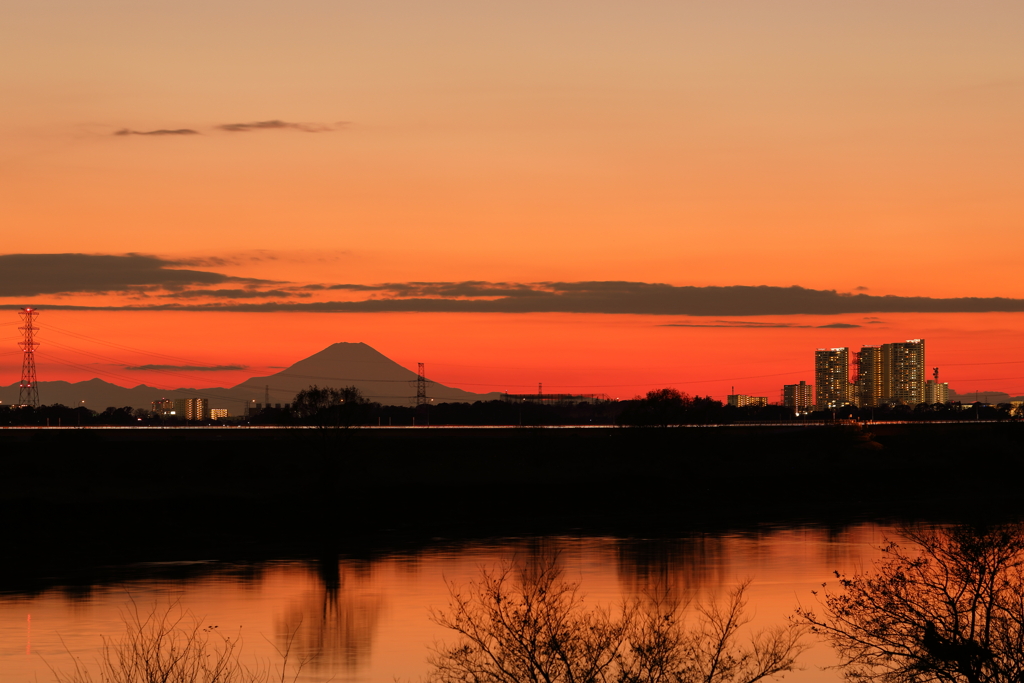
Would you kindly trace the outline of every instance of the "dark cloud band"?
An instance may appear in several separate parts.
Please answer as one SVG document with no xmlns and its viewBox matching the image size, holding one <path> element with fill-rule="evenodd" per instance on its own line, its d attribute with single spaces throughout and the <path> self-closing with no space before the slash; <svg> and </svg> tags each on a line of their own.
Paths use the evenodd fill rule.
<svg viewBox="0 0 1024 683">
<path fill-rule="evenodd" d="M 150 365 L 130 366 L 125 366 L 124 369 L 130 371 L 144 371 L 163 370 L 178 371 L 201 372 L 226 371 L 238 371 L 248 369 L 247 365 L 227 365 L 205 366 L 177 365 L 148 364 Z"/>
<path fill-rule="evenodd" d="M 138 131 L 125 128 L 115 132 L 114 135 L 121 136 L 137 135 L 146 136 L 169 136 L 192 135 L 199 135 L 198 131 L 191 129 L 160 129 L 149 131 Z"/>
<path fill-rule="evenodd" d="M 100 293 L 124 291 L 155 286 L 174 290 L 196 285 L 207 286 L 227 283 L 264 284 L 270 281 L 233 277 L 210 271 L 176 268 L 177 262 L 140 254 L 112 255 L 69 254 L 14 254 L 0 255 L 0 297 L 28 297 L 49 294 L 74 293 Z"/>
<path fill-rule="evenodd" d="M 572 313 L 741 317 L 775 315 L 830 315 L 882 313 L 1024 312 L 1024 299 L 963 297 L 947 298 L 884 296 L 811 289 L 797 286 L 714 286 L 702 287 L 623 281 L 545 282 L 526 283 L 477 281 L 362 284 L 297 284 L 230 276 L 212 271 L 187 268 L 188 263 L 139 254 L 111 255 L 59 254 L 0 254 L 0 297 L 30 297 L 49 294 L 88 294 L 132 292 L 140 296 L 182 300 L 174 303 L 97 307 L 56 304 L 48 307 L 65 309 L 222 311 L 227 312 L 363 312 Z M 309 301 L 312 292 L 329 293 L 357 300 Z M 775 324 L 738 321 L 714 321 L 715 325 L 760 327 Z M 853 323 L 837 322 L 822 327 L 856 327 Z M 237 301 L 246 299 L 280 299 L 276 301 Z"/>
<path fill-rule="evenodd" d="M 262 130 L 277 130 L 286 129 L 296 130 L 304 132 L 328 132 L 334 130 L 334 127 L 324 124 L 295 123 L 278 120 L 270 120 L 268 121 L 262 121 L 246 123 L 235 123 L 218 125 L 217 129 L 229 132 L 248 132 Z"/>
</svg>

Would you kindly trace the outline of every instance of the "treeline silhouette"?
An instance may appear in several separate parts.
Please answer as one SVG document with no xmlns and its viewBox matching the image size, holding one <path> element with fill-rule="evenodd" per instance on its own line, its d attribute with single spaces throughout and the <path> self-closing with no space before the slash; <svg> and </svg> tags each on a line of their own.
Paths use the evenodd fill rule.
<svg viewBox="0 0 1024 683">
<path fill-rule="evenodd" d="M 524 426 L 581 425 L 639 427 L 665 427 L 680 425 L 805 422 L 851 420 L 864 421 L 1007 420 L 1024 418 L 1024 410 L 1009 403 L 963 405 L 959 403 L 906 405 L 894 404 L 871 408 L 846 407 L 796 416 L 792 408 L 776 405 L 734 407 L 707 396 L 694 396 L 669 388 L 650 391 L 645 396 L 623 401 L 540 402 L 535 400 L 506 401 L 502 400 L 408 406 L 385 405 L 367 400 L 356 387 L 321 388 L 314 385 L 298 393 L 292 403 L 224 421 L 188 420 L 130 407 L 109 407 L 101 412 L 58 404 L 39 406 L 0 406 L 0 426 L 180 426 L 217 425 L 313 426 L 327 428 L 367 426 Z"/>
<path fill-rule="evenodd" d="M 649 391 L 645 396 L 623 401 L 540 402 L 533 400 L 430 404 L 414 407 L 382 405 L 365 399 L 354 386 L 336 389 L 312 387 L 298 394 L 292 404 L 279 408 L 266 409 L 248 418 L 251 424 L 285 425 L 350 426 L 368 425 L 503 426 L 593 425 L 635 427 L 668 427 L 674 425 L 692 425 L 857 420 L 925 421 L 930 420 L 1007 420 L 1022 414 L 1009 403 L 993 406 L 979 403 L 966 406 L 956 403 L 911 406 L 897 405 L 859 409 L 851 405 L 835 411 L 817 411 L 799 416 L 790 408 L 779 405 L 733 407 L 709 396 L 695 396 L 670 388 Z M 331 401 L 325 397 L 332 391 L 338 399 Z"/>
</svg>

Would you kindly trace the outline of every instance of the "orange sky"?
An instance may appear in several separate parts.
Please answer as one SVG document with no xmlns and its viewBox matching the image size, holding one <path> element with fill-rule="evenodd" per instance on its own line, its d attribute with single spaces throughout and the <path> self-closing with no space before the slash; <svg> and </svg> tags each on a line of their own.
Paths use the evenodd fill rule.
<svg viewBox="0 0 1024 683">
<path fill-rule="evenodd" d="M 624 281 L 700 286 L 769 285 L 899 296 L 1024 298 L 1021 175 L 1024 147 L 1024 6 L 1013 2 L 604 2 L 327 2 L 52 2 L 6 7 L 0 42 L 7 68 L 0 76 L 0 203 L 4 208 L 2 254 L 148 254 L 222 274 L 302 285 L 338 283 Z M 543 382 L 632 394 L 663 382 L 803 372 L 735 384 L 738 391 L 774 395 L 783 381 L 809 380 L 813 348 L 927 338 L 929 359 L 957 389 L 1024 390 L 1014 366 L 955 366 L 1020 358 L 1021 314 L 885 314 L 884 323 L 856 329 L 664 328 L 681 317 L 584 314 L 306 314 L 47 312 L 46 305 L 132 303 L 121 295 L 9 296 L 0 288 L 0 306 L 40 305 L 41 341 L 60 341 L 44 325 L 210 364 L 241 364 L 262 373 L 339 341 L 365 341 L 407 366 L 424 360 L 441 381 L 480 391 Z M 797 324 L 861 323 L 852 316 L 775 316 L 769 320 Z M 250 373 L 203 373 L 188 385 L 225 385 Z M 45 366 L 42 346 L 40 379 L 79 378 L 86 370 Z M 1 385 L 17 381 L 17 355 L 0 355 Z M 96 361 L 82 344 L 62 353 L 80 366 Z M 683 389 L 724 395 L 728 385 L 680 385 Z M 126 135 L 183 129 L 195 134 Z"/>
</svg>

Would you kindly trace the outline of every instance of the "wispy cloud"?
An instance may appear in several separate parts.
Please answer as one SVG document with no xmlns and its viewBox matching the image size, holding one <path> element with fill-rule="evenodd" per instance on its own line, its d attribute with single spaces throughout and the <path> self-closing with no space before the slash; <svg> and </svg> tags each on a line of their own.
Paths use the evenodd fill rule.
<svg viewBox="0 0 1024 683">
<path fill-rule="evenodd" d="M 126 128 L 115 131 L 114 135 L 119 136 L 139 135 L 144 136 L 170 136 L 193 135 L 198 135 L 199 131 L 184 128 L 180 129 L 160 129 L 148 131 L 138 131 Z"/>
<path fill-rule="evenodd" d="M 174 371 L 204 372 L 227 371 L 235 371 L 244 370 L 249 367 L 245 365 L 224 365 L 208 366 L 176 365 L 150 364 L 149 365 L 131 366 L 125 366 L 123 370 L 136 371 L 169 370 Z"/>
<path fill-rule="evenodd" d="M 261 121 L 245 123 L 238 123 L 222 124 L 215 127 L 219 130 L 230 132 L 247 132 L 263 130 L 296 130 L 304 132 L 316 133 L 321 132 L 328 132 L 336 130 L 335 126 L 327 124 L 286 122 L 281 120 L 270 120 L 266 121 Z"/>
<path fill-rule="evenodd" d="M 332 132 L 349 125 L 349 122 L 321 123 L 290 122 L 276 119 L 272 120 L 220 124 L 213 126 L 208 130 L 231 133 L 276 130 L 291 130 L 312 133 Z M 194 128 L 161 129 L 147 130 L 137 130 L 126 127 L 113 132 L 114 136 L 178 136 L 201 135 L 201 131 Z"/>
<path fill-rule="evenodd" d="M 660 327 L 710 328 L 766 329 L 778 328 L 783 329 L 813 329 L 836 328 L 856 328 L 862 326 L 857 324 L 841 323 L 835 323 L 823 325 L 804 325 L 792 323 L 766 323 L 742 321 L 717 321 L 709 324 L 697 323 L 673 323 L 660 325 Z"/>
<path fill-rule="evenodd" d="M 241 299 L 266 298 L 310 298 L 312 294 L 305 292 L 297 292 L 279 289 L 262 290 L 254 289 L 185 289 L 187 290 L 169 292 L 158 295 L 162 298 L 181 298 L 185 299 L 206 298 Z"/>
</svg>

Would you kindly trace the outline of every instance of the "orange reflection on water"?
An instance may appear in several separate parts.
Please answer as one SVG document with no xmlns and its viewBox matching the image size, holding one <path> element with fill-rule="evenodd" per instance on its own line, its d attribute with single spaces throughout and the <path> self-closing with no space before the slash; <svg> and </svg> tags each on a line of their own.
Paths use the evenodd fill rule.
<svg viewBox="0 0 1024 683">
<path fill-rule="evenodd" d="M 417 679 L 424 674 L 429 646 L 452 637 L 429 620 L 429 609 L 446 607 L 449 582 L 461 585 L 478 577 L 481 568 L 492 568 L 505 560 L 527 565 L 555 555 L 567 581 L 579 581 L 588 605 L 611 605 L 634 596 L 668 592 L 684 601 L 711 598 L 750 578 L 748 596 L 753 628 L 784 620 L 798 603 L 812 600 L 811 591 L 833 578 L 833 570 L 855 573 L 880 555 L 878 548 L 891 533 L 887 527 L 865 524 L 841 528 L 802 527 L 764 528 L 734 533 L 691 535 L 683 538 L 631 539 L 550 537 L 433 547 L 415 552 L 359 560 L 327 555 L 316 560 L 292 560 L 246 565 L 203 563 L 169 568 L 166 564 L 137 567 L 132 577 L 111 577 L 109 583 L 86 590 L 50 589 L 31 595 L 4 594 L 0 599 L 0 668 L 6 681 L 52 680 L 49 668 L 71 666 L 70 651 L 89 667 L 100 654 L 101 636 L 117 635 L 124 627 L 119 611 L 132 599 L 142 610 L 176 603 L 225 633 L 240 631 L 245 657 L 279 663 L 279 653 L 289 649 L 290 663 L 306 662 L 298 681 L 312 683 L 332 678 L 369 683 Z M 838 681 L 838 675 L 816 668 L 831 662 L 831 651 L 818 645 L 804 657 L 805 670 L 785 676 L 787 682 Z M 16 644 L 26 632 L 25 613 L 36 626 L 23 654 Z"/>
</svg>

